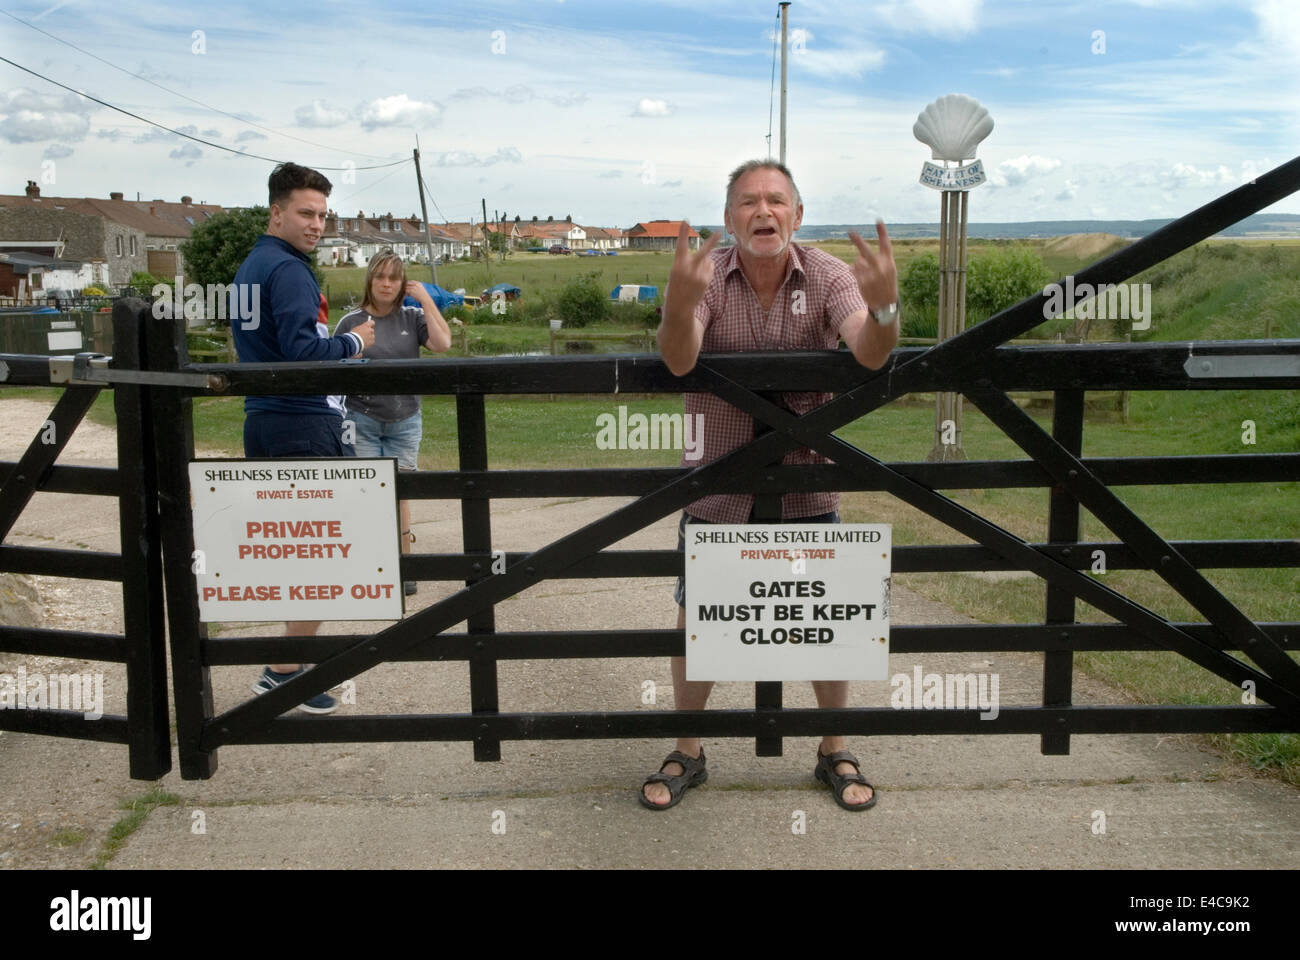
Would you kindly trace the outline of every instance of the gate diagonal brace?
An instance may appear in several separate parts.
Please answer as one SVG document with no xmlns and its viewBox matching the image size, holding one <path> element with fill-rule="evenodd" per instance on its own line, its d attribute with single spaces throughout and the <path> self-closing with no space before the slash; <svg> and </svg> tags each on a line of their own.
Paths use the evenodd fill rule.
<svg viewBox="0 0 1300 960">
<path fill-rule="evenodd" d="M 526 587 L 709 493 L 712 484 L 739 480 L 798 446 L 778 430 L 702 466 L 579 530 L 536 551 L 514 569 L 475 584 L 323 662 L 290 681 L 205 723 L 199 749 L 209 751 L 261 728 L 297 704 L 372 667 L 427 636 L 441 632 L 487 606 L 512 596 Z M 918 374 L 931 366 L 952 377 L 980 360 L 985 352 L 1043 322 L 1048 295 L 1040 292 L 899 366 L 893 358 L 882 371 L 799 420 L 821 444 L 824 435 L 914 389 Z M 1076 283 L 1115 283 L 1130 277 L 1300 189 L 1300 160 L 1298 156 L 1077 273 Z M 1147 618 L 1148 634 L 1156 639 L 1156 631 L 1172 631 L 1178 650 L 1217 673 L 1217 665 L 1257 681 L 1257 689 L 1274 703 L 1300 710 L 1298 699 L 1230 656 L 1227 664 L 1206 664 L 1199 649 L 1181 647 L 1185 636 L 1154 615 L 1080 574 L 1076 584 L 1069 570 L 1029 549 L 1031 568 L 1102 609 Z M 909 484 L 910 495 L 937 497 L 933 492 L 885 471 L 891 485 Z M 836 439 L 840 456 L 857 456 L 879 466 L 878 461 Z M 682 379 L 687 390 L 706 378 L 693 372 Z M 959 507 L 976 524 L 986 523 Z M 1008 550 L 1023 541 L 1009 537 Z"/>
<path fill-rule="evenodd" d="M 977 387 L 965 392 L 981 411 L 1027 453 L 1048 470 L 1078 502 L 1084 505 L 1120 539 L 1129 545 L 1145 563 L 1197 610 L 1228 640 L 1266 670 L 1291 693 L 1300 696 L 1300 665 L 1222 594 L 1168 542 L 1157 534 L 1080 462 L 1001 391 Z"/>
<path fill-rule="evenodd" d="M 40 427 L 0 492 L 0 542 L 8 536 L 14 524 L 52 467 L 99 393 L 99 388 L 87 389 L 66 389 L 53 408 L 48 420 L 54 425 L 52 444 L 44 441 L 48 426 Z"/>
<path fill-rule="evenodd" d="M 836 461 L 840 465 L 863 468 L 880 479 L 881 488 L 1035 573 L 1128 624 L 1143 635 L 1183 655 L 1216 674 L 1239 686 L 1244 679 L 1254 681 L 1257 691 L 1275 705 L 1300 713 L 1300 695 L 1215 647 L 1181 631 L 1165 620 L 1120 594 L 1056 560 L 957 503 L 903 475 L 841 439 L 818 433 L 803 425 L 816 411 L 800 419 L 713 370 L 705 368 L 714 377 L 713 392 L 738 408 Z"/>
</svg>

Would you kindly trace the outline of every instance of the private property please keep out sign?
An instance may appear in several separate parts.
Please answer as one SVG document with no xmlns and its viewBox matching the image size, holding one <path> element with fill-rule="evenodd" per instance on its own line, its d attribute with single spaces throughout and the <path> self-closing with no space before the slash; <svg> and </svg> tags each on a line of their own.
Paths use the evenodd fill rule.
<svg viewBox="0 0 1300 960">
<path fill-rule="evenodd" d="M 197 582 L 200 618 L 204 622 L 251 621 L 400 619 L 402 610 L 394 459 L 341 459 L 194 461 L 189 464 L 196 553 L 193 566 Z"/>
<path fill-rule="evenodd" d="M 686 622 L 686 675 L 688 680 L 884 680 L 888 678 L 891 528 L 888 524 L 687 524 L 685 530 Z"/>
</svg>

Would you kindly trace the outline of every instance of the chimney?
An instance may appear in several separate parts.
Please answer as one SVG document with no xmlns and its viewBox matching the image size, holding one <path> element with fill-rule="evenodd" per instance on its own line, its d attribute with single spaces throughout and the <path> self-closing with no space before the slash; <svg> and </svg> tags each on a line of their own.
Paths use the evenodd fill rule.
<svg viewBox="0 0 1300 960">
<path fill-rule="evenodd" d="M 184 205 L 191 205 L 193 201 L 191 196 L 181 196 L 181 203 Z"/>
<path fill-rule="evenodd" d="M 27 198 L 34 199 L 40 199 L 40 189 L 36 182 L 28 179 L 25 191 Z"/>
<path fill-rule="evenodd" d="M 120 201 L 124 200 L 124 194 L 121 192 L 110 192 L 110 199 Z"/>
</svg>

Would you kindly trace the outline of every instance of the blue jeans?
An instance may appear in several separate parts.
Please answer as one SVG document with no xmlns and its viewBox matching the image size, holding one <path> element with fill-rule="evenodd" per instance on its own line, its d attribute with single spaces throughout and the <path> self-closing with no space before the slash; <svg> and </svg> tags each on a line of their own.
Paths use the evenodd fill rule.
<svg viewBox="0 0 1300 960">
<path fill-rule="evenodd" d="M 422 417 L 420 411 L 405 419 L 391 422 L 378 420 L 356 411 L 349 411 L 345 419 L 355 423 L 355 435 L 354 444 L 357 457 L 397 457 L 399 470 L 418 470 L 418 454 L 422 436 Z"/>
<path fill-rule="evenodd" d="M 292 414 L 259 412 L 246 415 L 244 427 L 244 442 L 245 456 L 252 458 L 304 458 L 354 456 L 353 446 L 342 442 L 343 421 L 336 413 L 316 414 Z"/>
</svg>

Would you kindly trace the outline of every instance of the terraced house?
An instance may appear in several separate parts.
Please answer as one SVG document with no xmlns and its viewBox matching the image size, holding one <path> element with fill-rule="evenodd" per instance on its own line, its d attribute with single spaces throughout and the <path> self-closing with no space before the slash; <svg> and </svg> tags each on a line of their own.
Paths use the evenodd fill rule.
<svg viewBox="0 0 1300 960">
<path fill-rule="evenodd" d="M 223 211 L 221 206 L 195 202 L 188 195 L 175 202 L 161 200 L 126 200 L 122 192 L 111 192 L 108 198 L 42 196 L 39 185 L 29 180 L 22 195 L 0 195 L 0 242 L 60 241 L 63 245 L 61 256 L 66 261 L 90 262 L 103 261 L 107 266 L 108 282 L 116 287 L 127 283 L 134 272 L 143 271 L 166 278 L 183 272 L 184 264 L 179 245 L 190 237 L 194 225 Z"/>
</svg>

